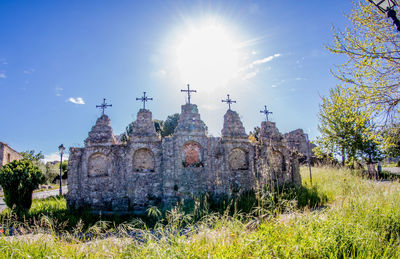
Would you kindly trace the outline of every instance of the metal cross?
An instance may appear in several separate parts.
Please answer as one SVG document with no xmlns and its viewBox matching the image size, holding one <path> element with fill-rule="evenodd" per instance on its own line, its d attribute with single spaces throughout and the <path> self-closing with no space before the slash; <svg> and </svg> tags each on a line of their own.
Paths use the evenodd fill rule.
<svg viewBox="0 0 400 259">
<path fill-rule="evenodd" d="M 188 83 L 187 86 L 187 90 L 181 90 L 181 92 L 187 92 L 188 98 L 188 104 L 190 104 L 190 100 L 191 94 L 189 93 L 194 92 L 198 92 L 195 90 L 190 90 L 190 87 Z"/>
<path fill-rule="evenodd" d="M 268 110 L 266 104 L 264 107 L 264 110 L 260 111 L 260 113 L 264 113 L 266 117 L 266 121 L 268 121 L 268 115 L 273 113 Z"/>
<path fill-rule="evenodd" d="M 145 109 L 145 103 L 150 100 L 153 100 L 153 98 L 149 98 L 146 96 L 146 92 L 143 92 L 143 97 L 139 98 L 136 98 L 136 100 L 139 100 L 143 102 L 143 109 Z"/>
<path fill-rule="evenodd" d="M 96 108 L 101 108 L 102 110 L 102 115 L 104 115 L 104 112 L 107 107 L 112 107 L 112 104 L 107 104 L 106 102 L 106 98 L 104 98 L 103 101 L 104 102 L 100 105 L 96 105 Z"/>
<path fill-rule="evenodd" d="M 232 103 L 236 103 L 237 102 L 230 99 L 230 95 L 228 93 L 227 95 L 227 99 L 226 100 L 222 100 L 222 102 L 226 102 L 228 104 L 229 108 L 230 111 L 231 109 L 231 105 Z"/>
</svg>

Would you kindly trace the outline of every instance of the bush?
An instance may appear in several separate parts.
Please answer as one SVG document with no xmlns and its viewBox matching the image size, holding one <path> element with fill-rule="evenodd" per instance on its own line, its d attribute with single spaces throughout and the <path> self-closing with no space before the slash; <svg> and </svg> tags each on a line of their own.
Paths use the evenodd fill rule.
<svg viewBox="0 0 400 259">
<path fill-rule="evenodd" d="M 20 161 L 15 160 L 10 163 L 3 166 L 0 170 L 0 184 L 3 188 L 4 196 L 4 201 L 8 207 L 14 210 L 18 213 L 25 212 L 30 209 L 32 202 L 32 194 L 34 189 L 38 188 L 39 184 L 43 184 L 45 181 L 45 177 L 36 165 L 34 165 L 31 161 L 27 159 L 19 160 Z"/>
<path fill-rule="evenodd" d="M 47 162 L 45 166 L 45 170 L 43 173 L 45 177 L 46 180 L 45 180 L 47 184 L 54 182 L 55 180 L 59 175 L 59 164 L 53 164 L 49 162 Z"/>
</svg>

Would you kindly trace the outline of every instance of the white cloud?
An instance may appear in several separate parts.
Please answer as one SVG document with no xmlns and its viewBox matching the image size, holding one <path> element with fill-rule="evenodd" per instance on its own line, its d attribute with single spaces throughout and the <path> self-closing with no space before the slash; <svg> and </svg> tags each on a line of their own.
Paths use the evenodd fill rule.
<svg viewBox="0 0 400 259">
<path fill-rule="evenodd" d="M 6 78 L 6 74 L 4 72 L 0 72 L 0 78 L 5 79 Z"/>
<path fill-rule="evenodd" d="M 56 87 L 55 90 L 55 95 L 57 96 L 61 96 L 61 92 L 65 89 L 58 87 Z"/>
<path fill-rule="evenodd" d="M 254 71 L 247 73 L 243 78 L 243 80 L 247 80 L 256 76 L 258 72 L 259 71 Z"/>
<path fill-rule="evenodd" d="M 167 75 L 167 72 L 163 69 L 161 69 L 157 71 L 152 73 L 153 76 L 156 77 L 163 77 Z"/>
<path fill-rule="evenodd" d="M 1 64 L 3 65 L 7 65 L 8 64 L 5 58 L 1 58 L 0 61 Z"/>
<path fill-rule="evenodd" d="M 281 54 L 280 53 L 276 53 L 276 54 L 266 57 L 262 59 L 256 60 L 252 62 L 248 65 L 239 70 L 241 71 L 245 71 L 251 69 L 255 66 L 270 62 L 271 61 L 276 58 L 281 56 Z"/>
<path fill-rule="evenodd" d="M 73 103 L 76 104 L 85 104 L 84 100 L 80 97 L 75 98 L 71 97 L 65 101 Z"/>
<path fill-rule="evenodd" d="M 25 69 L 24 72 L 23 70 L 24 74 L 28 74 L 29 76 L 31 74 L 36 70 L 32 68 L 29 69 Z"/>
<path fill-rule="evenodd" d="M 44 155 L 44 159 L 42 159 L 44 163 L 56 161 L 59 161 L 60 159 L 60 154 L 57 152 L 55 152 L 50 154 Z M 64 152 L 63 157 L 63 161 L 68 160 L 69 157 L 67 153 L 66 155 Z"/>
<path fill-rule="evenodd" d="M 255 66 L 258 66 L 262 64 L 267 63 L 278 57 L 282 56 L 281 55 L 280 53 L 276 53 L 276 54 L 266 57 L 262 59 L 256 60 L 252 62 L 248 65 L 240 69 L 239 72 L 245 73 L 245 75 L 241 78 L 244 80 L 246 80 L 256 76 L 260 71 L 258 68 L 256 70 Z M 269 66 L 264 69 L 266 71 L 271 70 L 271 66 Z M 251 54 L 255 54 L 255 51 L 254 53 Z"/>
<path fill-rule="evenodd" d="M 298 81 L 305 80 L 306 80 L 306 78 L 298 77 L 297 77 L 294 79 Z"/>
<path fill-rule="evenodd" d="M 251 64 L 251 66 L 257 65 L 269 62 L 278 57 L 282 55 L 278 53 L 276 54 L 275 54 L 271 56 L 266 57 L 262 59 L 253 61 Z"/>
<path fill-rule="evenodd" d="M 275 88 L 278 86 L 274 84 L 270 87 Z"/>
</svg>

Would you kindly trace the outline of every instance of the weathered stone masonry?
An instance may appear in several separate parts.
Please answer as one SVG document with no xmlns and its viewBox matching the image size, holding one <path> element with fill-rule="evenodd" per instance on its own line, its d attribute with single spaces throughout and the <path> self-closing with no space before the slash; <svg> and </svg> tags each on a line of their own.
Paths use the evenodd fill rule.
<svg viewBox="0 0 400 259">
<path fill-rule="evenodd" d="M 256 145 L 249 142 L 248 137 L 237 113 L 231 110 L 226 111 L 221 137 L 211 137 L 207 135 L 205 123 L 201 120 L 196 104 L 184 104 L 182 108 L 177 127 L 173 136 L 161 139 L 155 130 L 151 111 L 142 109 L 138 112 L 137 119 L 133 124 L 133 130 L 127 144 L 117 143 L 110 125 L 110 119 L 105 115 L 101 116 L 91 130 L 83 148 L 71 148 L 69 157 L 68 206 L 73 209 L 89 205 L 93 210 L 114 211 L 130 211 L 141 213 L 150 205 L 173 204 L 182 199 L 189 199 L 201 194 L 208 193 L 216 197 L 253 189 L 271 184 L 288 185 L 300 185 L 299 167 L 297 157 L 288 148 L 284 139 L 272 122 L 263 122 L 261 126 L 260 143 Z"/>
<path fill-rule="evenodd" d="M 6 143 L 0 142 L 0 167 L 14 160 L 18 160 L 22 159 L 22 156 L 16 151 L 7 145 Z"/>
</svg>

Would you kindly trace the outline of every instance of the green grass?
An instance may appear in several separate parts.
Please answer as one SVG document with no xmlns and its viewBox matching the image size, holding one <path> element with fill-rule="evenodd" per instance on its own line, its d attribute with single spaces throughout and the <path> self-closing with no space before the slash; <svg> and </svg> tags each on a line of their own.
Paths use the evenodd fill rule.
<svg viewBox="0 0 400 259">
<path fill-rule="evenodd" d="M 386 168 L 384 167 L 388 168 L 399 167 L 399 164 L 400 162 L 394 163 L 396 162 L 391 162 L 393 163 L 383 164 L 383 168 Z"/>
<path fill-rule="evenodd" d="M 365 179 L 357 173 L 345 170 L 325 168 L 313 168 L 313 188 L 310 187 L 307 168 L 302 168 L 303 188 L 243 196 L 235 201 L 224 201 L 231 203 L 224 207 L 219 204 L 211 204 L 206 197 L 196 201 L 197 206 L 190 206 L 193 213 L 185 213 L 183 205 L 166 212 L 153 209 L 153 224 L 146 222 L 146 218 L 100 218 L 91 216 L 85 212 L 73 213 L 66 210 L 64 198 L 53 198 L 42 201 L 35 200 L 31 210 L 25 220 L 13 220 L 11 212 L 4 212 L 0 215 L 3 224 L 17 224 L 31 234 L 23 236 L 9 237 L 0 237 L 0 257 L 31 258 L 57 258 L 61 257 L 72 258 L 132 258 L 163 258 L 167 257 L 190 258 L 327 258 L 359 257 L 364 258 L 400 258 L 400 185 L 397 180 L 380 182 Z M 90 233 L 93 238 L 83 239 L 74 233 Z M 249 212 L 244 212 L 247 205 L 253 203 L 257 205 Z M 112 231 L 121 235 L 108 237 L 101 234 Z M 139 238 L 129 238 L 127 233 L 134 230 Z"/>
</svg>

